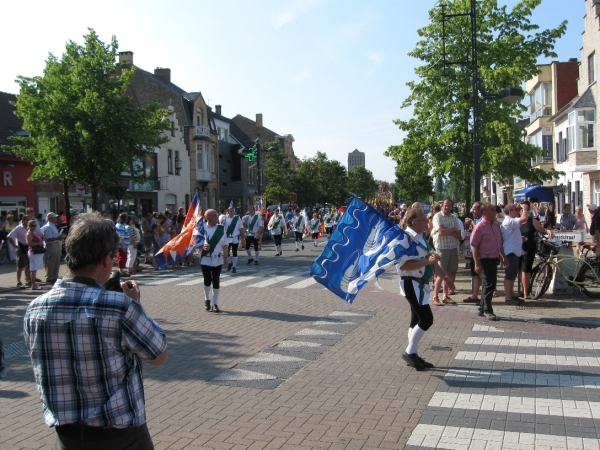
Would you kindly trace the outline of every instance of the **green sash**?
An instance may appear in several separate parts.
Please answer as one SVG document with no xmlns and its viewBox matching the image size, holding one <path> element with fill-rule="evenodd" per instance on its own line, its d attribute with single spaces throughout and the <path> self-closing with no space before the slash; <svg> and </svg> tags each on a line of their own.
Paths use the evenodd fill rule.
<svg viewBox="0 0 600 450">
<path fill-rule="evenodd" d="M 252 231 L 256 223 L 258 218 L 258 214 L 255 214 L 249 226 L 249 228 L 248 232 L 255 233 Z"/>
<path fill-rule="evenodd" d="M 235 230 L 236 225 L 239 218 L 239 216 L 235 216 L 228 227 L 226 232 L 227 234 L 225 235 L 229 238 L 232 237 L 232 234 Z"/>
<path fill-rule="evenodd" d="M 434 274 L 434 268 L 433 264 L 428 264 L 430 265 L 425 266 L 425 269 L 423 277 L 426 281 L 430 281 L 433 278 Z M 431 245 L 429 243 L 425 238 L 425 233 L 423 233 L 423 237 L 426 243 L 428 250 L 431 251 L 432 249 Z"/>
<path fill-rule="evenodd" d="M 317 219 L 314 224 L 311 225 L 311 228 L 312 232 L 317 232 L 318 230 L 319 224 L 319 220 Z"/>
<path fill-rule="evenodd" d="M 274 221 L 273 225 L 273 229 L 277 229 L 278 228 L 281 221 L 281 216 L 279 216 L 276 221 Z"/>
<path fill-rule="evenodd" d="M 210 246 L 210 250 L 206 251 L 207 250 L 203 250 L 201 255 L 202 257 L 207 256 L 212 256 L 212 254 L 215 248 L 216 244 L 220 241 L 223 236 L 224 232 L 224 226 L 222 225 L 217 225 L 217 227 L 211 238 L 207 241 Z"/>
<path fill-rule="evenodd" d="M 296 222 L 295 227 L 297 232 L 298 227 L 299 227 L 302 220 L 302 216 L 300 216 Z"/>
</svg>

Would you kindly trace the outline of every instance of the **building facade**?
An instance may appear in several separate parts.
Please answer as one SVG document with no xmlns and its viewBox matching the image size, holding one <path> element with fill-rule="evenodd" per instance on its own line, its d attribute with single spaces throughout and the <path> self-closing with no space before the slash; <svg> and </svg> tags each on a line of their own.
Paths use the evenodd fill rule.
<svg viewBox="0 0 600 450">
<path fill-rule="evenodd" d="M 357 149 L 354 150 L 354 151 L 348 154 L 348 172 L 350 172 L 353 168 L 358 166 L 365 167 L 365 153 L 361 152 Z"/>
</svg>

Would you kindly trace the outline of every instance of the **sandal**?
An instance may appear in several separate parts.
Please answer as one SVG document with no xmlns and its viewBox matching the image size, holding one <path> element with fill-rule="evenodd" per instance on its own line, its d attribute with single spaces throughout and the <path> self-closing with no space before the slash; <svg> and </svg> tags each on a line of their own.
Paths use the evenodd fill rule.
<svg viewBox="0 0 600 450">
<path fill-rule="evenodd" d="M 449 297 L 446 297 L 441 301 L 445 304 L 455 305 L 457 303 Z"/>
<path fill-rule="evenodd" d="M 435 306 L 444 306 L 440 302 L 438 298 L 439 297 L 435 297 L 433 298 L 431 303 Z"/>
</svg>

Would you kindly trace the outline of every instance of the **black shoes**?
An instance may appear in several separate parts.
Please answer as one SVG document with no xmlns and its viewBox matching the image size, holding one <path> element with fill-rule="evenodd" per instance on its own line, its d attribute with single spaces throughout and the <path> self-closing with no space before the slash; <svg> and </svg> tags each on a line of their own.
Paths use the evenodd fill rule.
<svg viewBox="0 0 600 450">
<path fill-rule="evenodd" d="M 259 261 L 257 260 L 255 260 L 254 263 L 255 265 L 259 265 Z"/>
<path fill-rule="evenodd" d="M 434 367 L 434 365 L 433 364 L 428 362 L 423 359 L 417 354 L 417 358 L 421 363 L 425 369 L 433 369 Z"/>
<path fill-rule="evenodd" d="M 232 273 L 237 273 L 236 267 L 233 267 L 232 269 Z"/>
<path fill-rule="evenodd" d="M 301 246 L 302 251 L 303 250 L 305 249 L 303 243 Z"/>
<path fill-rule="evenodd" d="M 511 298 L 513 299 L 505 299 L 505 304 L 509 305 L 518 306 L 524 303 L 523 301 L 516 298 Z"/>
<path fill-rule="evenodd" d="M 484 313 L 484 315 L 488 320 L 493 321 L 497 321 L 497 316 L 495 314 L 491 313 Z"/>
<path fill-rule="evenodd" d="M 275 256 L 280 256 L 279 252 L 278 254 L 277 252 Z"/>
<path fill-rule="evenodd" d="M 229 263 L 227 269 L 227 271 L 230 271 L 232 268 L 232 264 L 234 263 Z"/>
<path fill-rule="evenodd" d="M 205 309 L 206 311 L 210 311 L 211 309 L 211 301 L 209 300 L 205 300 Z"/>
<path fill-rule="evenodd" d="M 297 248 L 294 250 L 297 252 L 300 250 Z"/>
<path fill-rule="evenodd" d="M 221 311 L 217 305 L 213 305 L 212 311 L 215 313 L 220 313 Z"/>
<path fill-rule="evenodd" d="M 255 258 L 252 258 L 248 259 L 247 265 L 250 265 L 254 259 Z"/>
<path fill-rule="evenodd" d="M 417 371 L 421 371 L 425 370 L 425 368 L 422 363 L 421 363 L 417 354 L 409 354 L 405 352 L 402 353 L 402 358 L 406 361 L 407 365 L 412 367 L 416 369 Z"/>
</svg>

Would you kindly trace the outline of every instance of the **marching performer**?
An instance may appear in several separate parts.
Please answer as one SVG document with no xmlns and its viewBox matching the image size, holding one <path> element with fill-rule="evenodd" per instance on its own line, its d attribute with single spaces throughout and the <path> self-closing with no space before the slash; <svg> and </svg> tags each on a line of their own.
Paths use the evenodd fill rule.
<svg viewBox="0 0 600 450">
<path fill-rule="evenodd" d="M 323 219 L 325 224 L 325 230 L 328 237 L 328 240 L 331 236 L 332 232 L 335 221 L 335 217 L 332 209 L 329 212 L 325 214 Z"/>
<path fill-rule="evenodd" d="M 208 209 L 204 216 L 206 223 L 204 226 L 205 234 L 205 242 L 202 248 L 200 264 L 204 279 L 205 309 L 211 312 L 211 284 L 212 286 L 212 311 L 216 313 L 220 312 L 218 305 L 220 276 L 223 263 L 228 264 L 228 249 L 229 247 L 225 233 L 224 225 L 218 224 L 218 212 L 213 209 Z"/>
<path fill-rule="evenodd" d="M 231 260 L 227 267 L 227 271 L 237 272 L 237 267 L 238 255 L 237 257 L 239 243 L 240 244 L 244 245 L 244 241 L 245 229 L 241 219 L 237 214 L 236 216 L 234 207 L 230 206 L 224 219 L 221 223 L 225 228 L 226 237 L 229 248 L 229 253 L 231 255 Z"/>
<path fill-rule="evenodd" d="M 399 267 L 400 281 L 400 289 L 402 294 L 410 304 L 411 312 L 411 318 L 408 333 L 409 342 L 406 351 L 402 353 L 402 357 L 408 365 L 419 371 L 435 367 L 430 363 L 424 360 L 418 355 L 418 346 L 425 333 L 433 325 L 433 316 L 429 302 L 430 288 L 429 283 L 434 274 L 434 264 L 441 258 L 438 254 L 430 252 L 427 257 L 418 256 L 405 262 Z M 406 232 L 414 240 L 429 249 L 422 235 L 428 228 L 427 218 L 422 209 L 415 208 L 407 210 L 406 217 Z"/>
<path fill-rule="evenodd" d="M 254 260 L 255 265 L 259 265 L 259 245 L 264 229 L 263 221 L 260 213 L 256 212 L 254 206 L 249 206 L 249 214 L 245 216 L 244 221 L 246 232 L 245 246 L 248 256 L 248 260 L 247 264 L 251 264 Z M 255 252 L 255 258 L 252 258 L 251 246 L 253 245 Z"/>
<path fill-rule="evenodd" d="M 334 215 L 334 223 L 332 228 L 332 232 L 336 229 L 342 218 L 343 214 L 343 213 L 338 210 L 337 210 L 335 214 Z"/>
<path fill-rule="evenodd" d="M 299 213 L 301 212 L 300 208 L 296 208 L 294 216 L 291 220 L 292 229 L 295 235 L 295 242 L 296 250 L 294 251 L 299 251 L 299 245 L 301 245 L 302 250 L 304 250 L 303 239 L 303 234 L 306 227 L 306 222 L 304 217 Z"/>
<path fill-rule="evenodd" d="M 318 214 L 314 212 L 313 217 L 309 222 L 308 225 L 311 234 L 311 238 L 312 238 L 314 242 L 314 246 L 317 247 L 317 243 L 319 235 L 320 219 L 319 221 Z"/>
<path fill-rule="evenodd" d="M 282 254 L 281 246 L 282 236 L 285 231 L 286 227 L 285 221 L 283 217 L 279 214 L 279 210 L 278 208 L 274 210 L 274 214 L 269 221 L 268 225 L 268 229 L 270 230 L 276 245 L 276 256 L 281 256 Z"/>
</svg>

